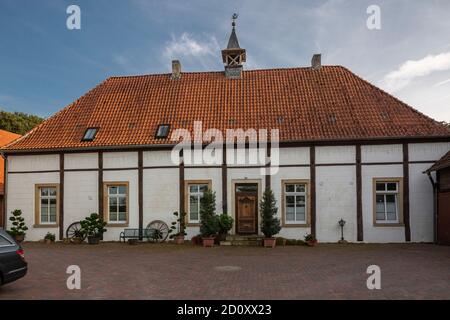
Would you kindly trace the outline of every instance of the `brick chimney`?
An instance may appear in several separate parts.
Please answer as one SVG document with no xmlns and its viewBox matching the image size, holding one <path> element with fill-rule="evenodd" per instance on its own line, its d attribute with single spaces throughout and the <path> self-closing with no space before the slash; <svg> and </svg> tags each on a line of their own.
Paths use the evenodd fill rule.
<svg viewBox="0 0 450 320">
<path fill-rule="evenodd" d="M 321 54 L 314 54 L 311 61 L 311 65 L 312 69 L 317 70 L 321 68 Z"/>
<path fill-rule="evenodd" d="M 172 72 L 171 79 L 180 79 L 181 77 L 181 64 L 179 60 L 172 60 Z"/>
</svg>

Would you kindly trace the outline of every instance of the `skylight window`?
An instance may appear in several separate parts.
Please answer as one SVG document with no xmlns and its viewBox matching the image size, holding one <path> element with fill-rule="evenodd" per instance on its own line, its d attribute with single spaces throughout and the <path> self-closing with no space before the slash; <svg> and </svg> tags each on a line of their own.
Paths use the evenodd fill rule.
<svg viewBox="0 0 450 320">
<path fill-rule="evenodd" d="M 156 133 L 156 138 L 162 139 L 163 138 L 167 138 L 170 129 L 170 125 L 166 124 L 162 124 L 158 126 Z"/>
<path fill-rule="evenodd" d="M 98 128 L 88 128 L 85 133 L 83 137 L 82 141 L 92 141 L 94 140 L 97 133 L 98 132 Z"/>
</svg>

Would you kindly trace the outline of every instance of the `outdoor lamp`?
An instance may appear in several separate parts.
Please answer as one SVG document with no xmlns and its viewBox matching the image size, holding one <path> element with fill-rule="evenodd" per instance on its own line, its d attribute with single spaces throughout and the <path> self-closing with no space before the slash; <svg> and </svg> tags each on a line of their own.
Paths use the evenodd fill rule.
<svg viewBox="0 0 450 320">
<path fill-rule="evenodd" d="M 338 223 L 341 228 L 341 242 L 344 242 L 343 229 L 346 222 L 346 221 L 341 218 L 338 222 Z"/>
</svg>

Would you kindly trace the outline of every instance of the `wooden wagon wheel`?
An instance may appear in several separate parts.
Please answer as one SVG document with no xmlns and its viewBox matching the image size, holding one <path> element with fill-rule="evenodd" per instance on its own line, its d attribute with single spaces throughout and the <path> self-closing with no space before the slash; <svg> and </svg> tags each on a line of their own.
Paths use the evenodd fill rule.
<svg viewBox="0 0 450 320">
<path fill-rule="evenodd" d="M 152 238 L 149 240 L 152 240 L 156 242 L 163 242 L 167 239 L 169 232 L 169 228 L 167 224 L 163 221 L 159 220 L 156 220 L 151 222 L 147 225 L 147 229 L 150 229 L 153 234 Z"/>
<path fill-rule="evenodd" d="M 86 234 L 82 232 L 81 231 L 81 223 L 78 221 L 69 225 L 69 226 L 66 231 L 66 238 L 72 239 L 77 238 L 79 238 L 83 240 L 86 238 Z"/>
</svg>

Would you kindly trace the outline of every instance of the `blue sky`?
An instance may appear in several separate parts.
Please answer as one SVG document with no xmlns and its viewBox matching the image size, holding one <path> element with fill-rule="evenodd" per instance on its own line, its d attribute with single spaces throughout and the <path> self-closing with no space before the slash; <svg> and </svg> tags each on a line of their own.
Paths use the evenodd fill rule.
<svg viewBox="0 0 450 320">
<path fill-rule="evenodd" d="M 371 0 L 287 1 L 244 0 L 238 1 L 188 1 L 102 0 L 78 1 L 38 0 L 34 1 L 16 0 L 0 0 L 0 107 L 9 111 L 20 111 L 48 116 L 70 103 L 109 76 L 169 72 L 172 58 L 180 59 L 184 71 L 222 70 L 220 51 L 226 44 L 230 31 L 230 18 L 233 12 L 238 12 L 237 31 L 241 46 L 247 49 L 247 69 L 305 66 L 309 65 L 313 53 L 322 53 L 323 64 L 343 65 L 367 80 L 393 94 L 422 112 L 438 120 L 450 121 L 450 1 Z M 75 4 L 81 8 L 81 30 L 68 30 L 66 26 L 67 6 Z M 377 4 L 381 10 L 381 30 L 369 30 L 366 25 L 368 5 Z"/>
</svg>

